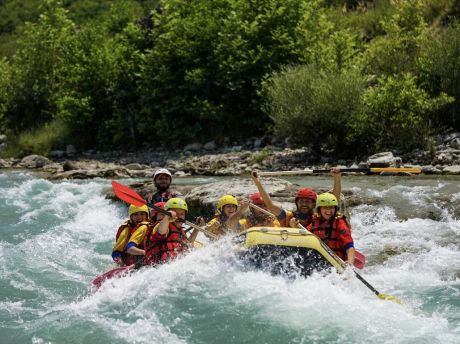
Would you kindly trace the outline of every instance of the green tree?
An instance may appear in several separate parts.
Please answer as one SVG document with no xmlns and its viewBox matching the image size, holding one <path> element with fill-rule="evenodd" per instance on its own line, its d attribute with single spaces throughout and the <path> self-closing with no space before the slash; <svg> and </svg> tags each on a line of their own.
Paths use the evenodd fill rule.
<svg viewBox="0 0 460 344">
<path fill-rule="evenodd" d="M 430 127 L 430 119 L 431 115 L 453 100 L 444 94 L 434 98 L 430 97 L 428 93 L 418 86 L 414 77 L 410 74 L 404 74 L 396 78 L 391 76 L 379 78 L 376 85 L 367 89 L 363 96 L 363 104 L 360 111 L 355 111 L 349 121 L 350 131 L 349 140 L 359 141 L 362 147 L 366 147 L 370 153 L 376 150 L 425 148 L 426 143 L 433 128 Z"/>
<path fill-rule="evenodd" d="M 74 41 L 75 53 L 66 57 L 66 67 L 62 72 L 62 84 L 56 99 L 58 107 L 56 115 L 71 125 L 73 136 L 79 138 L 79 144 L 83 147 L 91 147 L 95 145 L 107 148 L 115 144 L 127 148 L 136 144 L 136 129 L 134 115 L 137 111 L 137 87 L 136 80 L 142 58 L 138 47 L 144 43 L 144 35 L 139 26 L 129 21 L 129 6 L 120 3 L 113 6 L 111 12 L 106 21 L 99 24 L 93 23 L 88 24 L 80 30 Z M 113 33 L 114 28 L 122 28 L 120 32 Z"/>
<path fill-rule="evenodd" d="M 4 58 L 0 60 L 0 132 L 3 132 L 7 128 L 5 116 L 8 106 L 9 96 L 8 91 L 9 93 L 9 86 L 11 82 L 11 69 L 9 64 L 7 60 Z"/>
<path fill-rule="evenodd" d="M 72 55 L 72 37 L 75 32 L 75 28 L 72 22 L 67 19 L 65 11 L 53 1 L 46 1 L 42 7 L 44 11 L 39 20 L 38 24 L 27 24 L 24 35 L 19 42 L 20 47 L 16 54 L 11 58 L 11 81 L 8 87 L 9 105 L 5 112 L 5 119 L 9 127 L 16 131 L 28 130 L 38 127 L 51 120 L 56 110 L 55 96 L 59 92 L 60 84 L 60 73 L 65 67 L 65 55 Z"/>
<path fill-rule="evenodd" d="M 68 17 L 67 11 L 56 1 L 48 0 L 43 4 L 42 13 L 38 22 L 28 24 L 26 32 L 20 42 L 20 47 L 11 60 L 10 84 L 1 83 L 2 94 L 8 95 L 7 105 L 3 112 L 6 124 L 17 132 L 34 130 L 42 127 L 46 131 L 45 124 L 56 120 L 60 127 L 67 124 L 69 130 L 62 130 L 63 135 L 67 132 L 72 143 L 85 147 L 101 146 L 110 147 L 115 143 L 133 145 L 135 138 L 133 121 L 126 120 L 135 111 L 133 104 L 136 103 L 137 85 L 133 80 L 138 70 L 139 54 L 137 47 L 144 45 L 145 37 L 139 26 L 133 24 L 139 9 L 135 4 L 133 9 L 129 3 L 117 3 L 112 6 L 109 15 L 99 22 L 92 22 L 78 28 Z M 41 135 L 42 141 L 49 137 L 55 138 L 49 135 Z"/>
<path fill-rule="evenodd" d="M 420 40 L 427 26 L 424 20 L 423 4 L 417 0 L 400 1 L 395 4 L 395 11 L 390 18 L 382 22 L 382 26 L 385 31 L 385 34 L 374 39 L 369 43 L 363 59 L 366 73 L 376 75 L 395 75 L 408 72 L 413 72 L 415 69 L 415 61 L 418 56 L 420 47 Z"/>
<path fill-rule="evenodd" d="M 437 125 L 460 130 L 460 27 L 459 23 L 454 25 L 444 28 L 441 30 L 434 30 L 428 34 L 423 42 L 421 55 L 417 62 L 419 76 L 422 86 L 432 94 L 437 95 L 445 93 L 456 100 L 438 111 L 434 120 Z"/>
<path fill-rule="evenodd" d="M 148 131 L 154 129 L 160 141 L 178 143 L 212 137 L 218 140 L 228 135 L 241 136 L 264 132 L 268 118 L 260 109 L 261 97 L 260 92 L 262 82 L 270 73 L 283 65 L 299 61 L 306 56 L 307 43 L 310 39 L 308 33 L 313 37 L 320 26 L 318 22 L 319 1 L 294 0 L 261 0 L 257 1 L 237 0 L 203 0 L 197 1 L 174 0 L 163 3 L 162 13 L 156 13 L 153 19 L 153 47 L 147 55 L 141 91 L 143 102 L 142 119 Z"/>
</svg>

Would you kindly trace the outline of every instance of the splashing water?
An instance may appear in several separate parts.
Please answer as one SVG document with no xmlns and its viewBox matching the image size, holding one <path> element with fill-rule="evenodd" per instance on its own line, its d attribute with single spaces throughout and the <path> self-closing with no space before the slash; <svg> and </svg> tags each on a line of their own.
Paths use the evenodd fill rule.
<svg viewBox="0 0 460 344">
<path fill-rule="evenodd" d="M 344 279 L 336 274 L 315 274 L 308 278 L 291 279 L 241 267 L 234 254 L 231 241 L 225 239 L 207 246 L 169 264 L 156 268 L 143 268 L 123 278 L 108 280 L 95 294 L 90 291 L 91 280 L 111 265 L 110 253 L 116 229 L 125 217 L 126 209 L 105 199 L 102 190 L 110 184 L 105 180 L 50 182 L 22 172 L 0 173 L 0 211 L 1 225 L 0 260 L 1 266 L 0 343 L 178 343 L 458 343 L 460 336 L 460 221 L 451 210 L 460 201 L 460 179 L 417 179 L 365 177 L 343 180 L 359 195 L 381 199 L 380 205 L 362 205 L 351 209 L 351 223 L 356 246 L 367 256 L 367 265 L 362 274 L 379 291 L 396 296 L 403 301 L 403 305 L 379 299 L 355 278 Z M 304 183 L 319 183 L 317 179 L 305 179 Z"/>
</svg>

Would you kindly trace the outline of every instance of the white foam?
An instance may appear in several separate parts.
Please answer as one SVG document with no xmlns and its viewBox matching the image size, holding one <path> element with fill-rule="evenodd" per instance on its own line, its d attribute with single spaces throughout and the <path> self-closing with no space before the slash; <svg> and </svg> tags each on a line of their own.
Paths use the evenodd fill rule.
<svg viewBox="0 0 460 344">
<path fill-rule="evenodd" d="M 3 301 L 0 306 L 3 313 L 9 306 L 12 315 L 21 318 L 26 314 L 34 320 L 27 325 L 30 332 L 47 326 L 52 334 L 56 329 L 93 324 L 91 328 L 107 333 L 107 338 L 135 343 L 152 343 L 152 333 L 158 343 L 200 342 L 204 332 L 217 338 L 220 333 L 251 336 L 244 325 L 265 329 L 274 328 L 295 335 L 298 342 L 361 342 L 365 343 L 416 342 L 456 343 L 460 332 L 458 321 L 458 306 L 440 301 L 428 307 L 432 293 L 439 291 L 455 298 L 460 292 L 457 270 L 460 263 L 458 244 L 459 222 L 451 217 L 438 221 L 416 216 L 400 218 L 399 202 L 419 207 L 430 206 L 430 199 L 411 200 L 421 195 L 432 195 L 445 185 L 415 188 L 405 187 L 391 187 L 386 191 L 356 189 L 386 199 L 401 195 L 397 204 L 385 201 L 385 206 L 363 205 L 352 209 L 351 221 L 356 245 L 369 259 L 362 276 L 378 290 L 402 299 L 403 305 L 379 299 L 359 281 L 352 279 L 344 281 L 338 274 L 319 275 L 293 280 L 253 270 L 244 271 L 236 259 L 230 240 L 223 240 L 206 246 L 172 263 L 155 268 L 144 268 L 126 277 L 109 280 L 94 294 L 89 293 L 89 282 L 111 262 L 110 253 L 116 229 L 126 216 L 126 209 L 105 199 L 101 193 L 105 181 L 51 183 L 33 179 L 12 187 L 4 197 L 24 203 L 18 208 L 24 222 L 28 224 L 50 212 L 51 224 L 16 244 L 0 242 L 0 260 L 2 279 L 9 280 L 11 289 L 33 295 L 34 308 L 26 302 Z M 49 342 L 45 334 L 34 334 L 33 342 Z M 32 215 L 26 215 L 27 207 L 35 209 Z M 49 324 L 58 317 L 58 324 Z"/>
</svg>

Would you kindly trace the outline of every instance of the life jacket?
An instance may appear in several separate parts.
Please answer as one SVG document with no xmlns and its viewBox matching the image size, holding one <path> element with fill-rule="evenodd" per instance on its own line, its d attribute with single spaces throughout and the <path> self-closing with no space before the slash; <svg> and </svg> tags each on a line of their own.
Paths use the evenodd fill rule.
<svg viewBox="0 0 460 344">
<path fill-rule="evenodd" d="M 293 212 L 295 218 L 299 221 L 302 226 L 306 227 L 312 223 L 313 219 L 313 215 L 306 216 L 303 214 L 296 210 L 294 213 Z"/>
<path fill-rule="evenodd" d="M 177 197 L 177 192 L 167 191 L 163 192 L 159 192 L 159 191 L 155 193 L 148 196 L 147 198 L 147 202 L 149 203 L 166 202 L 170 199 L 176 197 Z"/>
<path fill-rule="evenodd" d="M 151 223 L 148 229 L 148 230 L 144 239 L 143 246 L 146 250 L 152 245 L 153 235 L 153 230 L 156 226 L 156 225 L 160 223 L 160 221 L 151 222 Z"/>
<path fill-rule="evenodd" d="M 179 254 L 189 251 L 189 242 L 183 229 L 177 227 L 174 223 L 170 223 L 168 236 L 166 238 L 158 239 L 157 233 L 151 233 L 147 241 L 145 241 L 146 247 L 145 246 L 146 253 L 144 260 L 144 264 L 151 265 L 164 263 L 179 256 Z"/>
<path fill-rule="evenodd" d="M 216 228 L 209 228 L 210 231 L 218 236 L 225 235 L 228 231 L 227 223 L 228 217 L 223 214 L 217 213 L 216 213 L 212 219 L 208 222 L 208 227 L 213 222 L 217 221 L 220 225 Z"/>
<path fill-rule="evenodd" d="M 128 220 L 119 227 L 117 231 L 116 237 L 116 241 L 118 241 L 118 239 L 121 234 L 126 227 L 128 228 L 128 240 L 137 229 L 142 226 L 145 225 L 147 226 L 147 232 L 151 231 L 151 226 L 150 222 L 146 221 L 143 221 L 134 226 L 133 225 L 130 220 Z M 132 255 L 123 251 L 121 254 L 121 257 L 125 265 L 129 265 L 137 263 L 141 258 L 142 260 L 142 256 L 136 255 Z M 142 244 L 139 248 L 143 248 Z"/>
<path fill-rule="evenodd" d="M 282 219 L 279 221 L 282 227 L 290 227 L 289 223 L 292 218 L 296 218 L 300 223 L 302 226 L 306 227 L 311 224 L 313 220 L 313 216 L 312 215 L 308 216 L 306 216 L 298 211 L 299 210 L 295 210 L 297 211 L 291 212 L 286 211 L 286 217 Z"/>
<path fill-rule="evenodd" d="M 318 214 L 314 214 L 312 218 L 312 222 L 309 228 L 310 231 L 317 236 L 326 243 L 329 248 L 334 251 L 334 253 L 344 260 L 346 257 L 346 251 L 343 244 L 339 238 L 339 230 L 343 230 L 345 226 L 349 228 L 349 226 L 345 216 L 338 214 L 333 218 L 329 220 L 322 219 Z"/>
<path fill-rule="evenodd" d="M 259 227 L 265 226 L 268 227 L 280 227 L 280 224 L 278 220 L 273 218 L 273 217 L 268 216 L 260 217 L 255 217 L 254 215 L 250 215 L 245 218 L 246 222 L 246 227 L 249 228 L 258 226 Z"/>
</svg>

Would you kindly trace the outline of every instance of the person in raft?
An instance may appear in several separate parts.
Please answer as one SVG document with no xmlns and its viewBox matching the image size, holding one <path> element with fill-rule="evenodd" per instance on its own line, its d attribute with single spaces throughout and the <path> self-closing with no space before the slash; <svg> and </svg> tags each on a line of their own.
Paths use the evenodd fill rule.
<svg viewBox="0 0 460 344">
<path fill-rule="evenodd" d="M 188 239 L 186 235 L 186 231 L 183 226 L 188 211 L 188 207 L 185 201 L 180 198 L 171 198 L 165 203 L 165 208 L 169 213 L 169 215 L 165 215 L 161 221 L 155 226 L 149 239 L 151 243 L 149 247 L 147 248 L 144 263 L 147 264 L 152 265 L 164 263 L 176 258 L 182 254 L 189 252 L 190 243 L 194 241 L 198 233 L 198 230 L 194 230 Z"/>
<path fill-rule="evenodd" d="M 127 250 L 128 243 L 129 243 L 136 232 L 147 232 L 151 226 L 149 220 L 149 210 L 146 204 L 140 207 L 130 205 L 128 209 L 129 220 L 126 221 L 118 228 L 116 236 L 116 242 L 112 251 L 112 257 L 115 263 L 119 266 L 130 265 L 138 262 L 138 256 L 144 254 L 142 248 Z"/>
<path fill-rule="evenodd" d="M 169 170 L 163 168 L 159 168 L 154 174 L 153 179 L 153 183 L 156 188 L 156 192 L 148 195 L 146 199 L 148 204 L 160 202 L 166 202 L 172 198 L 183 198 L 183 196 L 178 192 L 170 189 L 172 181 L 172 175 Z"/>
<path fill-rule="evenodd" d="M 329 248 L 350 266 L 353 266 L 355 252 L 353 239 L 351 235 L 350 226 L 346 218 L 338 212 L 338 202 L 336 196 L 330 193 L 323 193 L 318 196 L 316 203 L 317 213 L 314 213 L 312 223 L 306 228 L 311 232 L 317 236 L 326 243 Z"/>
<path fill-rule="evenodd" d="M 212 219 L 208 223 L 206 229 L 218 236 L 222 236 L 230 232 L 236 232 L 238 229 L 239 221 L 242 216 L 247 210 L 249 206 L 249 201 L 246 199 L 242 200 L 240 207 L 238 209 L 238 201 L 234 196 L 230 195 L 224 195 L 218 200 L 217 207 L 217 211 Z"/>
<path fill-rule="evenodd" d="M 273 203 L 268 193 L 264 188 L 256 172 L 252 172 L 251 176 L 269 211 L 275 215 L 282 227 L 297 227 L 299 223 L 305 227 L 307 227 L 311 222 L 314 209 L 316 205 L 317 194 L 312 188 L 301 188 L 297 193 L 295 198 L 296 210 L 292 211 L 285 210 Z M 339 200 L 341 192 L 341 175 L 339 167 L 333 167 L 330 172 L 334 179 L 333 193 Z"/>
<path fill-rule="evenodd" d="M 163 219 L 165 215 L 157 210 L 152 208 L 150 211 L 150 221 L 151 225 L 149 229 L 144 237 L 143 247 L 146 252 L 152 243 L 151 240 L 153 230 L 156 225 Z M 164 209 L 166 204 L 166 202 L 158 202 L 153 205 L 159 208 Z"/>
<path fill-rule="evenodd" d="M 280 223 L 276 218 L 265 213 L 258 209 L 256 209 L 250 205 L 250 210 L 249 215 L 239 221 L 239 231 L 245 230 L 252 227 L 280 227 Z M 257 193 L 253 193 L 250 197 L 250 203 L 262 209 L 267 210 L 267 208 L 263 199 L 258 191 Z"/>
<path fill-rule="evenodd" d="M 152 208 L 150 212 L 150 220 L 153 225 L 155 225 L 159 222 L 164 218 L 164 214 Z M 166 202 L 158 202 L 153 205 L 162 209 L 165 209 Z"/>
</svg>

